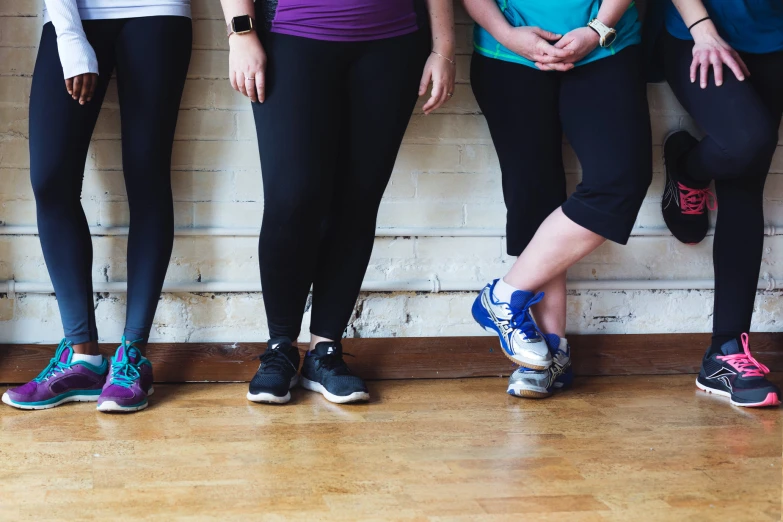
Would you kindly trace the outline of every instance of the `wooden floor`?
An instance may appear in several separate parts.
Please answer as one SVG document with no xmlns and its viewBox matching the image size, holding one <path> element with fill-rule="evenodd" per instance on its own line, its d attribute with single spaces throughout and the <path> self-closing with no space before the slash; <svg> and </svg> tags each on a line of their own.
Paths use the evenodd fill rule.
<svg viewBox="0 0 783 522">
<path fill-rule="evenodd" d="M 92 404 L 72 404 L 48 411 L 22 412 L 3 406 L 0 410 L 0 520 L 154 520 L 543 520 L 780 521 L 783 409 L 743 410 L 695 390 L 692 375 L 677 376 L 580 378 L 572 391 L 544 401 L 521 400 L 505 395 L 505 378 L 371 382 L 372 401 L 369 405 L 337 406 L 310 392 L 295 389 L 292 403 L 280 407 L 255 405 L 245 401 L 246 384 L 159 385 L 149 410 L 128 416 L 98 414 Z"/>
</svg>

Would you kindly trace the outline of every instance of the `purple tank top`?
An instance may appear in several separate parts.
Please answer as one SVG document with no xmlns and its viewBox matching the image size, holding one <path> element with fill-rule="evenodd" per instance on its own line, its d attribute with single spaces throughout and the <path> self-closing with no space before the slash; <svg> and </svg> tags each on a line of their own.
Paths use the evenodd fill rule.
<svg viewBox="0 0 783 522">
<path fill-rule="evenodd" d="M 273 32 L 321 40 L 342 41 L 361 41 L 381 39 L 409 34 L 417 30 L 416 17 L 413 0 L 279 0 L 271 28 Z"/>
</svg>

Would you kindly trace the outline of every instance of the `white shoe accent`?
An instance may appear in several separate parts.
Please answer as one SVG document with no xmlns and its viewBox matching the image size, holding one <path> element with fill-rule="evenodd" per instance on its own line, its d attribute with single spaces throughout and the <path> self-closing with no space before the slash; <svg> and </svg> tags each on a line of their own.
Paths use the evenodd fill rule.
<svg viewBox="0 0 783 522">
<path fill-rule="evenodd" d="M 346 396 L 339 396 L 331 393 L 319 383 L 303 377 L 301 379 L 301 386 L 306 389 L 322 394 L 328 401 L 335 403 L 342 404 L 360 401 L 367 401 L 370 397 L 368 392 L 354 392 Z"/>
<path fill-rule="evenodd" d="M 113 401 L 105 401 L 96 407 L 97 410 L 103 412 L 133 412 L 142 410 L 148 407 L 150 403 L 146 402 L 140 405 L 129 407 L 124 407 L 119 405 Z"/>
<path fill-rule="evenodd" d="M 529 384 L 519 383 L 510 383 L 507 389 L 507 393 L 522 397 L 535 396 L 539 395 L 543 397 L 552 394 L 546 388 Z"/>
<path fill-rule="evenodd" d="M 249 401 L 260 403 L 277 404 L 283 404 L 289 402 L 291 398 L 290 390 L 286 395 L 279 397 L 269 393 L 261 392 L 253 395 L 249 390 L 246 396 Z M 289 390 L 295 386 L 298 382 L 298 374 L 291 378 L 289 386 Z"/>
<path fill-rule="evenodd" d="M 64 398 L 59 401 L 50 404 L 40 405 L 26 405 L 13 402 L 10 398 L 7 393 L 4 393 L 2 397 L 2 402 L 14 408 L 25 410 L 37 410 L 50 409 L 69 402 L 96 402 L 98 399 L 98 395 L 75 395 Z"/>
<path fill-rule="evenodd" d="M 546 370 L 552 363 L 552 356 L 543 336 L 539 335 L 535 337 L 528 338 L 523 331 L 512 327 L 510 323 L 513 314 L 509 305 L 502 302 L 496 304 L 492 302 L 490 288 L 484 288 L 482 295 L 482 304 L 489 313 L 491 319 L 499 330 L 511 352 L 510 355 L 504 348 L 503 352 L 508 358 L 525 367 L 537 370 Z M 485 326 L 485 330 L 494 331 Z"/>
<path fill-rule="evenodd" d="M 102 412 L 133 412 L 142 410 L 148 407 L 150 403 L 146 402 L 141 405 L 130 407 L 124 407 L 119 405 L 113 401 L 105 401 L 95 408 Z M 147 397 L 151 396 L 155 392 L 154 387 L 151 386 L 147 393 Z"/>
</svg>

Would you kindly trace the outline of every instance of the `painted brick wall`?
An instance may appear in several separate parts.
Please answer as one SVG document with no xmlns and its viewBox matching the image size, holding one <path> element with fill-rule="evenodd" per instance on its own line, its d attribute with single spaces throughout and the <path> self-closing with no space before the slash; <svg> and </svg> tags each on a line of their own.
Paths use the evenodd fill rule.
<svg viewBox="0 0 783 522">
<path fill-rule="evenodd" d="M 194 0 L 194 51 L 183 99 L 174 149 L 173 176 L 177 227 L 258 228 L 262 211 L 262 188 L 250 103 L 229 88 L 224 24 L 218 0 Z M 458 84 L 450 104 L 435 115 L 414 114 L 379 215 L 380 228 L 502 229 L 505 217 L 497 161 L 484 119 L 479 112 L 468 83 L 472 24 L 461 10 L 458 14 Z M 0 4 L 0 221 L 7 226 L 35 226 L 35 206 L 29 180 L 27 102 L 41 24 L 39 0 L 3 0 Z M 571 291 L 569 306 L 569 331 L 583 333 L 697 332 L 710 330 L 711 290 L 588 290 Z M 403 284 L 407 281 L 433 279 L 476 285 L 504 273 L 513 260 L 504 254 L 503 237 L 413 237 L 401 234 L 397 237 L 378 237 L 366 280 Z M 154 341 L 261 341 L 267 335 L 261 294 L 247 293 L 168 293 L 162 296 L 153 333 Z M 480 335 L 468 312 L 473 292 L 363 293 L 348 331 L 348 336 Z M 711 279 L 711 237 L 696 247 L 683 246 L 668 235 L 633 237 L 626 248 L 608 243 L 570 271 L 570 278 L 581 281 L 671 279 L 706 280 Z M 122 177 L 117 94 L 112 83 L 96 129 L 85 176 L 83 203 L 90 225 L 98 227 L 128 226 L 128 212 Z M 258 284 L 256 239 L 248 236 L 177 236 L 167 282 L 226 282 Z M 53 294 L 0 295 L 0 342 L 53 342 L 63 335 Z M 659 210 L 662 187 L 661 139 L 673 128 L 695 128 L 664 84 L 649 87 L 654 134 L 655 178 L 636 226 L 647 229 L 664 227 Z M 0 280 L 47 283 L 48 277 L 36 235 L 0 235 Z M 125 281 L 126 275 L 124 236 L 95 236 L 94 281 Z M 124 320 L 124 295 L 98 294 L 95 302 L 102 339 L 117 341 Z M 779 147 L 766 190 L 766 223 L 783 232 L 783 147 Z M 780 291 L 760 291 L 754 328 L 769 331 L 781 330 Z M 762 275 L 783 282 L 783 235 L 766 237 Z M 567 171 L 571 189 L 579 181 L 579 163 L 566 144 Z"/>
</svg>

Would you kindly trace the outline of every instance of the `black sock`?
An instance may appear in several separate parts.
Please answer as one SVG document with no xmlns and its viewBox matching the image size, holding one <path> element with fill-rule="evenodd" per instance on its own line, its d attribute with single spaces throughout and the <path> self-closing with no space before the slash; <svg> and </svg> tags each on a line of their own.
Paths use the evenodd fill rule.
<svg viewBox="0 0 783 522">
<path fill-rule="evenodd" d="M 721 348 L 723 344 L 732 340 L 733 339 L 737 340 L 738 344 L 741 342 L 740 339 L 741 334 L 731 335 L 733 334 L 713 334 L 711 344 L 710 346 L 705 354 L 705 358 L 710 357 L 715 354 L 721 354 Z"/>
</svg>

